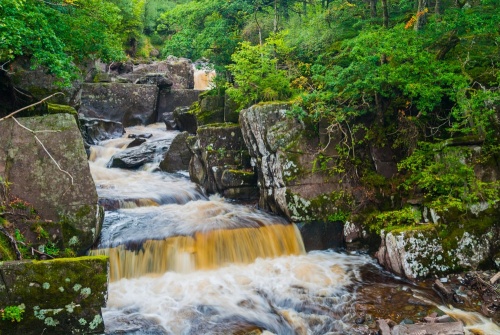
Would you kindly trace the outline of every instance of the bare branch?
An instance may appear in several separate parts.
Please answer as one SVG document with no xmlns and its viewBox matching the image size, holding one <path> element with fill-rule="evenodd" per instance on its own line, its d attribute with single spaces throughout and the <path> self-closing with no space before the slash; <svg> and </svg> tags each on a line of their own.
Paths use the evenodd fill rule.
<svg viewBox="0 0 500 335">
<path fill-rule="evenodd" d="M 18 248 L 16 240 L 9 234 L 7 230 L 2 227 L 0 227 L 0 232 L 6 236 L 9 240 L 11 245 L 15 252 L 18 260 L 22 260 L 22 255 Z"/>
<path fill-rule="evenodd" d="M 9 72 L 6 68 L 5 70 L 4 66 L 7 65 L 10 61 L 11 60 L 7 61 L 1 65 L 0 66 L 0 70 L 1 70 L 7 73 L 8 74 L 12 74 L 12 72 Z"/>
<path fill-rule="evenodd" d="M 58 169 L 62 172 L 66 174 L 70 177 L 72 186 L 74 183 L 74 179 L 72 175 L 67 171 L 61 168 L 57 161 L 55 160 L 49 152 L 41 141 L 36 135 L 36 132 L 28 128 L 23 125 L 15 118 L 11 116 L 11 117 L 19 126 L 33 134 L 33 135 L 37 141 L 41 146 L 54 163 Z"/>
<path fill-rule="evenodd" d="M 49 99 L 55 96 L 60 94 L 64 95 L 65 94 L 61 92 L 57 92 L 35 103 L 17 110 L 6 116 L 2 118 L 0 118 L 0 122 L 8 118 L 12 117 L 22 111 L 30 108 L 40 104 Z"/>
</svg>

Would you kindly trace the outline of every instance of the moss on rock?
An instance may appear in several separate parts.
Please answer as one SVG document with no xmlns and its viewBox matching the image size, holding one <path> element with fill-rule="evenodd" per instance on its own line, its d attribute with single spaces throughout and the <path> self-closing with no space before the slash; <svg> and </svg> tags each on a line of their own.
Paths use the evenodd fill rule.
<svg viewBox="0 0 500 335">
<path fill-rule="evenodd" d="M 108 258 L 101 256 L 95 257 L 64 258 L 47 261 L 35 261 L 5 262 L 0 265 L 0 272 L 2 280 L 0 280 L 0 307 L 24 304 L 26 309 L 20 322 L 0 321 L 0 329 L 7 334 L 15 335 L 20 334 L 26 335 L 39 334 L 41 329 L 46 329 L 45 334 L 83 334 L 102 333 L 104 329 L 101 312 L 101 308 L 105 306 L 107 295 L 108 273 Z"/>
</svg>

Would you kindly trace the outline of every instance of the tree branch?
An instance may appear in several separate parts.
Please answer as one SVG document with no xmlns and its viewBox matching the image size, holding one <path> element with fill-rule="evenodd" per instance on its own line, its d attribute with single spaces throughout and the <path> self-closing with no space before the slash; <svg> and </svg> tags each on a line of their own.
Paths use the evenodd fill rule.
<svg viewBox="0 0 500 335">
<path fill-rule="evenodd" d="M 22 111 L 30 108 L 40 104 L 49 99 L 55 96 L 60 94 L 64 95 L 65 94 L 61 92 L 57 92 L 37 102 L 30 105 L 17 110 L 6 116 L 2 118 L 0 118 L 0 122 L 11 117 L 12 117 Z"/>
<path fill-rule="evenodd" d="M 9 240 L 11 244 L 11 245 L 15 252 L 18 260 L 22 260 L 22 255 L 18 248 L 16 240 L 9 234 L 7 230 L 6 230 L 2 227 L 0 227 L 0 232 L 6 236 Z"/>
<path fill-rule="evenodd" d="M 74 185 L 74 179 L 72 175 L 67 171 L 61 168 L 57 161 L 56 161 L 46 148 L 40 139 L 36 136 L 36 132 L 28 128 L 23 125 L 15 118 L 11 116 L 10 116 L 19 126 L 33 134 L 33 135 L 36 140 L 41 146 L 54 163 L 59 170 L 69 176 L 71 180 L 71 184 Z"/>
</svg>

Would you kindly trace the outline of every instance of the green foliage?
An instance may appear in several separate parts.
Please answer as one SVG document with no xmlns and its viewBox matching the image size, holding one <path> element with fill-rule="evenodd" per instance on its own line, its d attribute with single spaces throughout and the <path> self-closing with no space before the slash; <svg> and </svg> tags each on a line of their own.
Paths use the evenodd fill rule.
<svg viewBox="0 0 500 335">
<path fill-rule="evenodd" d="M 472 152 L 466 150 L 462 147 L 447 146 L 446 142 L 433 144 L 423 142 L 415 152 L 400 163 L 398 168 L 408 173 L 407 180 L 400 186 L 406 190 L 418 190 L 423 193 L 428 206 L 438 211 L 447 211 L 451 209 L 455 209 L 465 212 L 474 204 L 481 202 L 488 202 L 492 204 L 500 199 L 499 182 L 484 182 L 477 178 L 474 171 L 474 157 Z"/>
<path fill-rule="evenodd" d="M 53 2 L 46 2 L 34 0 L 3 0 L 0 4 L 0 16 L 2 20 L 0 24 L 0 59 L 2 63 L 12 60 L 19 56 L 31 56 L 33 67 L 44 66 L 49 72 L 62 79 L 63 83 L 67 84 L 75 78 L 77 72 L 75 64 L 89 58 L 94 59 L 100 58 L 104 61 L 109 61 L 123 56 L 116 32 L 120 23 L 119 8 L 107 0 L 82 0 L 75 2 L 68 0 L 61 0 Z"/>
<path fill-rule="evenodd" d="M 2 320 L 4 320 L 14 322 L 21 322 L 22 320 L 22 315 L 25 311 L 25 306 L 26 305 L 23 304 L 16 306 L 8 306 L 3 309 L 0 309 L 1 314 L 2 316 Z"/>
<path fill-rule="evenodd" d="M 350 213 L 345 212 L 339 209 L 339 210 L 332 214 L 328 215 L 327 219 L 332 222 L 339 221 L 345 222 L 349 217 L 350 215 Z"/>
<path fill-rule="evenodd" d="M 282 34 L 269 37 L 263 45 L 252 45 L 248 42 L 241 43 L 237 51 L 231 56 L 234 63 L 228 66 L 234 78 L 236 85 L 235 87 L 230 87 L 227 92 L 231 98 L 241 106 L 245 106 L 262 101 L 268 101 L 283 100 L 292 96 L 292 91 L 286 71 L 280 68 L 280 59 L 284 59 L 290 51 L 284 43 Z"/>
<path fill-rule="evenodd" d="M 158 20 L 157 33 L 166 38 L 164 47 L 162 52 L 164 56 L 171 55 L 182 57 L 187 57 L 194 60 L 204 57 L 209 59 L 219 71 L 224 71 L 224 66 L 230 62 L 231 56 L 237 45 L 241 40 L 237 32 L 242 28 L 245 19 L 252 10 L 250 5 L 243 1 L 201 0 L 196 2 L 192 1 L 179 5 L 174 8 L 163 13 Z"/>
</svg>

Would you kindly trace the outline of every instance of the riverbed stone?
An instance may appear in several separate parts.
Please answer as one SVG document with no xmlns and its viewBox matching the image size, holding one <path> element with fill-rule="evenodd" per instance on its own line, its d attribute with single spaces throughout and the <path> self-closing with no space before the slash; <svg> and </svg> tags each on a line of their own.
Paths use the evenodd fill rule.
<svg viewBox="0 0 500 335">
<path fill-rule="evenodd" d="M 0 335 L 7 335 L 74 334 L 102 334 L 104 330 L 101 308 L 105 307 L 107 298 L 108 272 L 108 258 L 103 256 L 92 257 L 64 258 L 46 261 L 29 261 L 7 262 L 0 263 L 0 309 L 4 309 L 9 306 L 17 306 L 24 311 L 19 322 L 8 320 L 0 320 Z"/>
<path fill-rule="evenodd" d="M 90 145 L 95 145 L 102 141 L 109 139 L 121 137 L 125 132 L 124 128 L 122 123 L 105 119 L 91 118 L 81 116 L 78 118 L 82 135 L 86 143 Z"/>
<path fill-rule="evenodd" d="M 189 134 L 188 132 L 182 132 L 173 139 L 171 144 L 159 166 L 162 171 L 170 172 L 171 173 L 182 170 L 188 170 L 192 154 L 189 148 L 187 141 Z"/>
<path fill-rule="evenodd" d="M 165 119 L 170 120 L 174 120 L 174 113 L 175 109 L 180 107 L 184 107 L 188 108 L 192 104 L 198 100 L 199 95 L 201 91 L 197 90 L 187 89 L 173 89 L 169 90 L 161 90 L 159 93 L 157 111 L 158 109 L 158 117 L 157 122 L 165 121 Z"/>
<path fill-rule="evenodd" d="M 108 167 L 113 168 L 136 169 L 147 163 L 153 162 L 156 155 L 164 155 L 170 146 L 172 140 L 159 140 L 142 143 L 138 146 L 128 148 L 112 156 L 108 164 Z"/>
<path fill-rule="evenodd" d="M 61 113 L 17 119 L 24 126 L 36 132 L 36 137 L 10 118 L 0 122 L 0 151 L 6 154 L 0 156 L 0 177 L 9 183 L 9 197 L 13 199 L 17 198 L 29 204 L 40 218 L 39 222 L 27 222 L 19 221 L 19 230 L 24 233 L 27 240 L 36 246 L 42 244 L 37 238 L 34 225 L 40 224 L 50 232 L 51 241 L 62 250 L 66 248 L 80 254 L 86 251 L 96 240 L 100 231 L 102 214 L 97 204 L 98 198 L 94 182 L 91 175 L 83 142 L 75 117 L 76 112 L 71 108 L 73 114 Z M 56 111 L 66 109 L 53 107 Z"/>
</svg>

